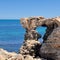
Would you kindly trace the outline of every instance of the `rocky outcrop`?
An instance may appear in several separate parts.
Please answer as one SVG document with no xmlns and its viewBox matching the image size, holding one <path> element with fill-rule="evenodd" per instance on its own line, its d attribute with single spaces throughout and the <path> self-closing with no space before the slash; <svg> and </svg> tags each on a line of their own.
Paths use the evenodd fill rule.
<svg viewBox="0 0 60 60">
<path fill-rule="evenodd" d="M 48 60 L 59 60 L 60 58 L 59 59 L 60 55 L 60 47 L 59 49 L 60 45 L 59 39 L 60 37 L 59 38 L 60 33 L 59 35 L 60 31 L 59 33 L 60 27 L 60 17 L 51 18 L 37 17 L 31 17 L 27 18 L 21 18 L 21 23 L 26 30 L 25 39 L 26 40 L 31 40 L 29 41 L 33 40 L 38 41 L 39 37 L 40 39 L 41 37 L 40 33 L 39 35 L 38 32 L 36 34 L 36 28 L 39 26 L 46 26 L 47 27 L 46 32 L 43 38 L 43 43 L 39 45 L 41 46 L 37 49 L 41 48 L 40 49 L 40 50 L 41 51 L 37 50 L 38 51 L 39 57 L 46 58 Z M 34 53 L 35 55 L 37 54 L 35 53 Z M 34 33 L 35 33 L 35 34 L 34 35 Z M 26 46 L 27 46 L 27 45 L 26 44 Z M 36 47 L 35 48 L 36 50 Z M 33 50 L 34 50 L 34 49 L 33 48 Z M 40 53 L 41 54 L 39 54 L 39 53 Z"/>
<path fill-rule="evenodd" d="M 0 60 L 42 60 L 42 58 L 33 58 L 32 56 L 28 55 L 16 54 L 18 53 L 12 52 L 7 52 L 6 50 L 0 49 Z"/>
<path fill-rule="evenodd" d="M 32 55 L 30 56 L 35 57 L 39 56 L 39 53 L 38 52 L 40 48 L 41 44 L 40 42 L 33 40 L 29 40 L 25 41 L 23 45 L 20 49 L 20 53 L 23 55 Z"/>
<path fill-rule="evenodd" d="M 51 36 L 50 34 L 47 39 L 42 45 L 40 49 L 40 53 L 42 57 L 50 59 L 59 60 L 60 60 L 60 27 L 59 27 L 55 29 L 54 29 L 52 33 L 51 32 Z"/>
<path fill-rule="evenodd" d="M 12 57 L 17 55 L 17 53 L 13 52 L 7 52 L 6 50 L 0 49 L 0 59 L 3 60 L 7 60 L 11 58 L 12 58 Z"/>
<path fill-rule="evenodd" d="M 44 23 L 45 19 L 42 17 L 36 18 L 38 17 L 31 17 L 27 18 L 22 18 L 20 19 L 21 21 L 22 26 L 26 29 L 25 40 L 37 40 L 42 37 L 41 36 L 41 35 L 34 30 L 38 27 L 36 26 L 38 26 Z M 41 18 L 41 22 L 39 22 L 40 20 Z M 43 21 L 43 22 L 42 23 L 42 21 Z"/>
<path fill-rule="evenodd" d="M 36 27 L 38 26 L 38 23 L 37 22 L 39 21 L 39 20 L 41 18 L 41 19 L 44 19 L 43 17 L 42 18 L 41 17 L 39 19 L 34 17 L 32 18 L 31 16 L 30 18 L 23 18 L 21 19 L 21 23 L 25 29 L 26 29 L 25 38 L 24 38 L 25 41 L 24 41 L 24 43 L 23 43 L 22 47 L 21 47 L 19 52 L 20 52 L 20 54 L 27 56 L 26 55 L 32 56 L 33 59 L 36 59 L 36 57 L 38 57 L 39 56 L 39 53 L 38 52 L 39 52 L 39 49 L 40 49 L 41 43 L 38 41 L 39 38 L 41 38 L 41 35 L 37 31 L 35 31 Z M 37 24 L 36 23 L 37 23 Z"/>
<path fill-rule="evenodd" d="M 47 38 L 52 33 L 53 29 L 57 28 L 58 26 L 60 26 L 60 17 L 55 17 L 55 18 L 44 18 L 44 17 L 29 17 L 29 18 L 21 18 L 20 20 L 21 20 L 21 23 L 23 27 L 26 29 L 25 39 L 27 40 L 28 38 L 30 38 L 30 41 L 31 39 L 33 40 L 32 37 L 34 37 L 34 35 L 32 33 L 34 29 L 35 32 L 36 32 L 36 29 L 38 26 L 46 26 L 47 27 L 46 33 L 43 38 L 44 39 L 44 42 Z M 36 40 L 36 39 L 39 39 L 42 36 L 40 35 L 40 37 L 38 38 L 36 37 L 36 39 L 35 39 Z M 37 33 L 37 37 L 39 34 Z M 32 37 L 31 37 L 32 34 Z M 28 35 L 30 35 L 28 36 Z M 27 37 L 29 37 L 27 38 Z M 36 34 L 35 35 L 36 35 Z M 30 37 L 31 37 L 31 38 Z M 27 39 L 26 38 L 27 38 Z"/>
<path fill-rule="evenodd" d="M 25 60 L 23 56 L 24 55 L 18 54 L 8 59 L 9 60 Z"/>
<path fill-rule="evenodd" d="M 26 31 L 25 38 L 23 39 L 28 40 L 37 40 L 42 37 L 41 36 L 38 32 L 37 32 L 34 30 L 28 31 L 30 30 Z"/>
</svg>

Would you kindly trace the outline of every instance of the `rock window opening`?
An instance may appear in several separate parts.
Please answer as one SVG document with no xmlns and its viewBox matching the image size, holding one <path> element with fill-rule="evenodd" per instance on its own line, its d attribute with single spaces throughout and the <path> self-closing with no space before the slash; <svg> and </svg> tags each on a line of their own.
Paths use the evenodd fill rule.
<svg viewBox="0 0 60 60">
<path fill-rule="evenodd" d="M 40 35 L 41 33 L 41 38 L 39 40 L 42 44 L 43 40 L 43 37 L 46 32 L 47 27 L 40 27 L 42 26 L 38 27 L 37 26 L 36 30 Z"/>
</svg>

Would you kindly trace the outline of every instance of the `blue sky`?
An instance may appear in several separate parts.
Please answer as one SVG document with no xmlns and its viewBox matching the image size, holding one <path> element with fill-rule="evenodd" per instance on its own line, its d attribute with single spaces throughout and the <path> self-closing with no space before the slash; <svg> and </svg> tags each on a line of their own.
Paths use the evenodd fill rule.
<svg viewBox="0 0 60 60">
<path fill-rule="evenodd" d="M 18 19 L 22 17 L 36 16 L 40 16 L 49 17 L 53 17 L 60 16 L 60 0 L 0 0 L 0 19 Z"/>
</svg>

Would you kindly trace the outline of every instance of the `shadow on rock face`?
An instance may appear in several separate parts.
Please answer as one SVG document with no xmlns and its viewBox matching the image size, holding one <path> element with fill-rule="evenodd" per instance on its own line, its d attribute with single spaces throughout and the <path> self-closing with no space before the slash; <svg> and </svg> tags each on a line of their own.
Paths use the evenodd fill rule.
<svg viewBox="0 0 60 60">
<path fill-rule="evenodd" d="M 52 33 L 51 32 L 51 36 L 50 34 L 47 39 L 42 45 L 40 49 L 40 55 L 45 58 L 50 58 L 55 60 L 59 60 L 60 58 L 60 27 L 59 27 L 55 29 L 54 29 Z"/>
</svg>

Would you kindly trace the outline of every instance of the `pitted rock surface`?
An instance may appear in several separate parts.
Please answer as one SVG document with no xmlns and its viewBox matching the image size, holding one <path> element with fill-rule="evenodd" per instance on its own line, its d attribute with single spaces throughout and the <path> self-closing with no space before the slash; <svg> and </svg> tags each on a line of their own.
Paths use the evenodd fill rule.
<svg viewBox="0 0 60 60">
<path fill-rule="evenodd" d="M 20 49 L 20 53 L 23 55 L 30 55 L 34 57 L 39 56 L 39 51 L 41 44 L 40 42 L 33 40 L 28 40 L 26 41 L 25 41 L 23 45 Z"/>
</svg>

